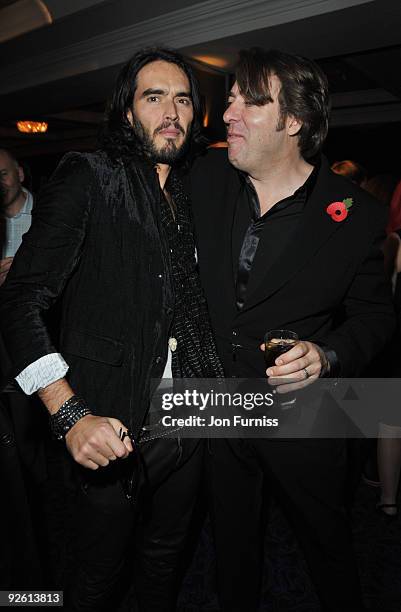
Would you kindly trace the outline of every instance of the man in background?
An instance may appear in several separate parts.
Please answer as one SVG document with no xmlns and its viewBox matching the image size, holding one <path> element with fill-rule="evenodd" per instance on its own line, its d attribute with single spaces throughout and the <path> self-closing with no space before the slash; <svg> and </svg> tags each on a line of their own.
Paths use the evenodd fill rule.
<svg viewBox="0 0 401 612">
<path fill-rule="evenodd" d="M 362 188 L 365 188 L 367 180 L 367 172 L 363 166 L 357 162 L 351 160 L 335 161 L 331 166 L 332 171 L 337 174 L 341 175 L 350 180 L 358 185 Z"/>
<path fill-rule="evenodd" d="M 6 376 L 10 365 L 8 356 L 0 340 L 0 477 L 2 490 L 7 492 L 3 506 L 3 511 L 8 527 L 3 534 L 3 588 L 7 586 L 17 588 L 24 584 L 28 588 L 37 588 L 44 585 L 43 574 L 46 552 L 43 519 L 43 499 L 40 488 L 46 479 L 45 452 L 44 412 L 37 398 L 27 397 L 15 382 L 6 384 Z M 0 246 L 1 250 L 0 269 L 0 286 L 4 283 L 15 255 L 21 244 L 22 237 L 29 229 L 32 219 L 33 195 L 22 184 L 24 180 L 24 170 L 12 153 L 5 149 L 0 149 Z"/>
<path fill-rule="evenodd" d="M 33 203 L 33 196 L 22 184 L 24 180 L 24 170 L 12 153 L 4 149 L 0 149 L 0 180 L 4 190 L 4 195 L 1 207 L 2 225 L 2 237 L 1 244 L 2 250 L 0 262 L 0 285 L 2 285 L 6 277 L 14 256 L 21 243 L 23 234 L 25 234 L 31 225 L 31 215 Z"/>
</svg>

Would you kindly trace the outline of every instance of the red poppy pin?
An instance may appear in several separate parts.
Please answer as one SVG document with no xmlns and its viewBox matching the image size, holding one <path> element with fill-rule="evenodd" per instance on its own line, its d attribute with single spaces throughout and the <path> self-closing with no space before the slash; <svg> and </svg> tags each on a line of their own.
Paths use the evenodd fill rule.
<svg viewBox="0 0 401 612">
<path fill-rule="evenodd" d="M 350 207 L 353 205 L 353 199 L 350 197 L 345 199 L 342 201 L 337 201 L 333 202 L 327 207 L 326 212 L 330 215 L 332 220 L 336 222 L 341 222 L 347 218 Z"/>
</svg>

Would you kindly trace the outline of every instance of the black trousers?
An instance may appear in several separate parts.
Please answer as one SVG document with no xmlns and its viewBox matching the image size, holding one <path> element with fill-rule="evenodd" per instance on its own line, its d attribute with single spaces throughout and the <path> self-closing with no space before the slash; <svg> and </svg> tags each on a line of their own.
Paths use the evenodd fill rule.
<svg viewBox="0 0 401 612">
<path fill-rule="evenodd" d="M 37 401 L 17 392 L 0 394 L 0 489 L 2 493 L 1 513 L 2 519 L 0 554 L 0 584 L 2 589 L 36 589 L 51 588 L 46 581 L 46 570 L 47 548 L 45 534 L 46 525 L 43 516 L 43 499 L 41 495 L 41 486 L 47 476 L 45 460 L 45 440 L 47 421 L 42 422 L 43 410 Z"/>
<path fill-rule="evenodd" d="M 144 443 L 141 447 L 141 457 L 143 468 L 143 477 L 138 502 L 134 504 L 126 498 L 119 474 L 118 461 L 93 473 L 79 468 L 78 484 L 72 499 L 71 528 L 67 553 L 68 559 L 64 599 L 66 610 L 84 612 L 117 609 L 123 593 L 128 589 L 127 581 L 133 583 L 138 610 L 142 612 L 169 612 L 175 610 L 182 571 L 181 563 L 187 542 L 188 533 L 199 490 L 203 460 L 204 444 L 197 440 L 157 439 Z M 127 565 L 128 557 L 135 562 Z M 134 610 L 130 601 L 127 609 Z"/>
<path fill-rule="evenodd" d="M 218 439 L 210 441 L 210 453 L 208 458 L 212 522 L 216 546 L 219 596 L 222 612 L 253 612 L 258 609 L 263 565 L 263 533 L 266 520 L 264 505 L 271 484 L 281 506 L 292 526 L 305 555 L 324 612 L 358 612 L 363 609 L 358 575 L 352 548 L 351 535 L 343 500 L 344 494 L 346 457 L 344 440 L 327 439 L 323 440 Z"/>
</svg>

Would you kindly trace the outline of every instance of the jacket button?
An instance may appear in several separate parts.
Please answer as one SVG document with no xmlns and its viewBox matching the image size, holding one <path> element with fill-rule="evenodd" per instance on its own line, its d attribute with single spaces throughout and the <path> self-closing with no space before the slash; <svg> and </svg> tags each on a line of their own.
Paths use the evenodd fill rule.
<svg viewBox="0 0 401 612">
<path fill-rule="evenodd" d="M 232 334 L 235 338 L 237 336 L 237 332 L 238 331 L 234 330 L 233 329 Z"/>
<path fill-rule="evenodd" d="M 161 356 L 157 356 L 154 361 L 155 361 L 155 364 L 160 364 L 162 362 L 162 358 Z"/>
<path fill-rule="evenodd" d="M 176 338 L 172 337 L 170 337 L 168 343 L 169 347 L 171 351 L 171 352 L 175 352 L 177 348 L 177 342 Z"/>
</svg>

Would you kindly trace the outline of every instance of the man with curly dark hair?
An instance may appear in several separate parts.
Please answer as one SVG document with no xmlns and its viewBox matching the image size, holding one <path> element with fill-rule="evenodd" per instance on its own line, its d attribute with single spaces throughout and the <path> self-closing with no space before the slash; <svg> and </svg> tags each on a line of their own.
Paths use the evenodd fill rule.
<svg viewBox="0 0 401 612">
<path fill-rule="evenodd" d="M 198 279 L 188 203 L 180 181 L 180 167 L 200 140 L 201 114 L 200 94 L 193 72 L 178 53 L 160 48 L 139 50 L 120 72 L 103 131 L 101 150 L 91 154 L 68 153 L 39 198 L 31 227 L 17 255 L 1 293 L 1 327 L 13 365 L 11 374 L 28 395 L 37 391 L 49 412 L 52 431 L 69 452 L 62 448 L 72 491 L 72 533 L 64 603 L 68 610 L 100 611 L 116 608 L 117 586 L 128 550 L 132 548 L 134 525 L 138 526 L 136 537 L 138 549 L 135 572 L 135 588 L 140 611 L 158 612 L 175 610 L 180 564 L 198 491 L 203 447 L 199 440 L 153 439 L 148 420 L 152 378 L 171 377 L 211 377 L 223 375 L 210 329 L 205 301 Z M 42 314 L 63 293 L 60 341 L 55 345 L 43 323 Z M 140 471 L 142 475 L 140 504 L 133 505 Z"/>
</svg>

